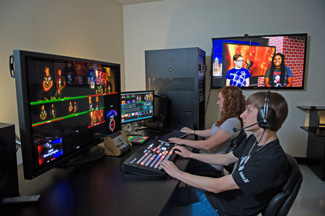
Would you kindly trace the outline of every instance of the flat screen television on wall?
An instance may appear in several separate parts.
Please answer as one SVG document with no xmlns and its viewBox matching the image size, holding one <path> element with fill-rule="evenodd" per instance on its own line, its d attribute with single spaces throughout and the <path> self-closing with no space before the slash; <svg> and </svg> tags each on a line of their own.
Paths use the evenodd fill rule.
<svg viewBox="0 0 325 216">
<path fill-rule="evenodd" d="M 250 89 L 258 88 L 281 89 L 304 89 L 305 70 L 307 46 L 307 33 L 301 33 L 297 34 L 266 35 L 219 38 L 212 38 L 212 48 L 211 61 L 212 65 L 211 70 L 211 88 L 220 88 L 229 85 L 235 85 L 240 87 Z"/>
<path fill-rule="evenodd" d="M 102 142 L 104 137 L 117 132 L 121 130 L 120 79 L 120 65 L 112 63 L 41 53 L 18 50 L 14 50 L 11 60 L 12 60 L 11 73 L 16 81 L 17 100 L 24 172 L 25 179 L 31 179 L 55 167 L 65 165 L 68 161 L 77 164 L 105 155 L 103 150 L 89 151 L 92 147 Z"/>
</svg>

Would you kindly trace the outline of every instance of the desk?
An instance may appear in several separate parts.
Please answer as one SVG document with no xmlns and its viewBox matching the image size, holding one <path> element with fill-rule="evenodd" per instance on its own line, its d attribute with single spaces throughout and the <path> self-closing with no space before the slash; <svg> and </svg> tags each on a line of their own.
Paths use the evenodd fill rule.
<svg viewBox="0 0 325 216">
<path fill-rule="evenodd" d="M 128 157 L 140 147 L 134 146 L 131 151 L 121 157 L 105 157 L 96 161 L 82 165 L 65 168 L 55 168 L 39 176 L 32 180 L 24 180 L 22 165 L 18 165 L 19 186 L 21 196 L 28 195 L 42 195 L 38 203 L 13 205 L 5 205 L 4 209 L 0 210 L 6 212 L 6 215 L 1 212 L 1 216 L 8 215 L 58 216 L 85 215 L 101 215 L 110 216 L 119 215 L 123 216 L 128 215 L 159 215 L 176 187 L 179 185 L 179 181 L 168 176 L 162 178 L 152 177 L 145 177 L 122 173 L 120 166 L 124 158 Z M 189 160 L 177 157 L 175 161 L 177 166 L 181 169 L 184 170 Z"/>
</svg>

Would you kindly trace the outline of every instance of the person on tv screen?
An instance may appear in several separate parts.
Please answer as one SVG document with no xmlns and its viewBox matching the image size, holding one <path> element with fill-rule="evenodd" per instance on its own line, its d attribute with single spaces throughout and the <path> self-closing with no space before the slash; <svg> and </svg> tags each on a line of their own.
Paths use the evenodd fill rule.
<svg viewBox="0 0 325 216">
<path fill-rule="evenodd" d="M 242 67 L 243 65 L 243 58 L 240 54 L 236 54 L 233 56 L 233 60 L 235 64 L 235 67 L 229 70 L 226 75 L 226 86 L 233 86 L 231 85 L 242 87 L 248 87 L 250 84 L 249 79 L 251 76 L 248 70 Z"/>
<path fill-rule="evenodd" d="M 55 98 L 58 99 L 62 98 L 63 92 L 63 90 L 66 85 L 66 80 L 64 75 L 62 75 L 62 72 L 59 68 L 57 75 L 56 82 L 56 86 L 57 88 L 55 94 Z"/>
<path fill-rule="evenodd" d="M 292 73 L 290 68 L 285 66 L 285 62 L 284 61 L 285 57 L 282 53 L 278 53 L 273 56 L 271 67 L 272 68 L 267 69 L 266 73 L 265 74 L 265 86 L 268 87 L 292 87 L 293 74 Z"/>
<path fill-rule="evenodd" d="M 53 119 L 57 118 L 56 117 L 57 110 L 54 105 L 55 104 L 51 104 L 51 108 L 50 113 Z"/>
<path fill-rule="evenodd" d="M 41 107 L 40 118 L 43 120 L 45 120 L 47 116 L 47 111 L 46 113 L 45 107 L 43 104 Z"/>
<path fill-rule="evenodd" d="M 62 75 L 66 77 L 66 83 L 67 85 L 71 85 L 75 84 L 77 78 L 75 77 L 77 77 L 77 73 L 74 65 L 73 62 L 69 61 L 67 61 L 65 66 L 62 72 Z"/>
<path fill-rule="evenodd" d="M 192 158 L 206 163 L 221 164 L 225 165 L 239 162 L 233 173 L 219 178 L 204 177 L 187 173 L 180 170 L 176 167 L 174 163 L 168 160 L 164 160 L 160 165 L 170 176 L 184 182 L 189 187 L 178 187 L 171 198 L 168 207 L 163 215 L 231 215 L 235 216 L 250 215 L 258 215 L 265 207 L 273 196 L 278 193 L 279 189 L 287 179 L 289 167 L 287 157 L 280 144 L 277 134 L 288 114 L 288 106 L 286 101 L 280 94 L 272 92 L 269 97 L 268 110 L 273 109 L 275 117 L 269 122 L 269 128 L 264 125 L 254 124 L 257 122 L 259 110 L 263 109 L 266 96 L 266 92 L 256 92 L 248 97 L 246 104 L 246 109 L 241 115 L 244 125 L 246 131 L 253 132 L 245 142 L 231 152 L 224 154 L 197 154 L 192 152 L 181 146 L 174 146 L 175 153 L 185 158 Z M 267 113 L 266 116 L 272 116 Z"/>
<path fill-rule="evenodd" d="M 51 75 L 50 76 L 50 71 L 49 67 L 45 67 L 44 71 L 45 73 L 43 80 L 42 86 L 43 88 L 41 95 L 41 100 L 49 100 L 51 99 L 50 95 L 50 91 L 53 85 L 53 79 Z"/>
<path fill-rule="evenodd" d="M 234 132 L 233 128 L 240 128 L 242 124 L 242 121 L 239 116 L 245 109 L 245 97 L 242 91 L 239 87 L 234 86 L 222 87 L 218 92 L 218 99 L 217 104 L 221 113 L 220 119 L 215 123 L 214 123 L 210 129 L 200 130 L 194 130 L 187 127 L 183 127 L 182 130 L 188 134 L 192 134 L 203 137 L 208 138 L 204 140 L 192 140 L 175 138 L 175 137 L 169 139 L 169 142 L 178 144 L 182 144 L 188 146 L 198 149 L 200 149 L 200 153 L 205 154 L 220 153 L 224 154 L 228 149 L 231 143 L 232 139 L 239 135 L 240 131 Z M 199 162 L 195 160 L 190 160 L 188 167 L 188 171 L 194 174 L 198 174 L 208 176 L 219 177 L 223 175 L 223 166 L 219 165 L 211 165 Z"/>
</svg>

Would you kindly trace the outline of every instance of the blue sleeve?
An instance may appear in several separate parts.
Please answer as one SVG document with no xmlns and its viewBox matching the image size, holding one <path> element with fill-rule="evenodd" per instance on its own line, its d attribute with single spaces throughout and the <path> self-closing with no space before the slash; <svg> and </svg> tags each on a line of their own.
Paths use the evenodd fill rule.
<svg viewBox="0 0 325 216">
<path fill-rule="evenodd" d="M 227 79 L 231 79 L 230 74 L 230 73 L 232 70 L 231 68 L 227 73 L 225 78 Z"/>
<path fill-rule="evenodd" d="M 245 70 L 246 74 L 246 78 L 252 77 L 251 76 L 250 72 L 246 69 Z"/>
<path fill-rule="evenodd" d="M 290 68 L 286 66 L 286 68 L 288 71 L 288 77 L 293 77 L 293 76 L 292 72 Z"/>
</svg>

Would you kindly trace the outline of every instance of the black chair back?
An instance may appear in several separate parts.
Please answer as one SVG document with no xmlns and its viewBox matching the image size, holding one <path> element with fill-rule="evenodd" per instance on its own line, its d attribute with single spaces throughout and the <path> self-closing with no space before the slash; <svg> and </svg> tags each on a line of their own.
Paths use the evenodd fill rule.
<svg viewBox="0 0 325 216">
<path fill-rule="evenodd" d="M 262 213 L 263 216 L 286 216 L 288 213 L 293 204 L 294 200 L 295 200 L 301 186 L 302 180 L 303 182 L 303 177 L 298 165 L 296 161 L 291 155 L 287 154 L 288 161 L 290 170 L 290 173 L 287 180 L 283 185 L 278 193 L 271 199 L 266 207 Z"/>
</svg>

